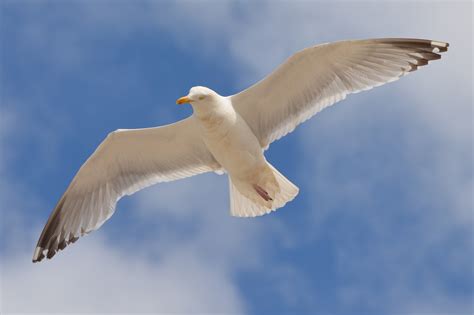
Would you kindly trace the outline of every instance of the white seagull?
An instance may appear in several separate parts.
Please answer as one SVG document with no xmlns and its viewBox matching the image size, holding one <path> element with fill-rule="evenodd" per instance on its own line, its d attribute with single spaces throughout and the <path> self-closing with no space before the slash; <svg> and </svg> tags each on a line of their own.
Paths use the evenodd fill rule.
<svg viewBox="0 0 474 315">
<path fill-rule="evenodd" d="M 266 160 L 264 152 L 272 142 L 284 136 L 323 109 L 345 98 L 348 94 L 360 92 L 396 80 L 433 60 L 440 59 L 440 53 L 447 51 L 448 43 L 421 39 L 378 39 L 343 41 L 318 45 L 303 50 L 295 54 L 264 79 L 236 95 L 222 96 L 207 87 L 192 87 L 188 95 L 178 99 L 177 104 L 191 103 L 193 114 L 189 117 L 173 124 L 152 128 L 125 130 L 121 129 L 111 132 L 82 166 L 57 204 L 45 225 L 34 252 L 33 262 L 41 261 L 45 257 L 50 258 L 83 235 L 99 228 L 114 212 L 117 201 L 124 195 L 130 195 L 143 188 L 157 183 L 175 180 L 207 172 L 227 173 L 229 178 L 230 196 L 230 215 L 240 217 L 253 217 L 263 215 L 282 207 L 298 195 L 298 188 Z"/>
</svg>

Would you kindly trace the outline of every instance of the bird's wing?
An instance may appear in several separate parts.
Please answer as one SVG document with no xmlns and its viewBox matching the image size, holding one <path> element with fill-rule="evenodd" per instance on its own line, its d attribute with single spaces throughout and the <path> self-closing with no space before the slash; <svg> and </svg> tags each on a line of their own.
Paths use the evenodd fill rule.
<svg viewBox="0 0 474 315">
<path fill-rule="evenodd" d="M 70 243 L 74 242 L 81 236 L 99 228 L 114 212 L 116 203 L 122 196 L 131 194 L 145 187 L 160 182 L 170 181 L 218 169 L 219 165 L 210 153 L 200 137 L 198 127 L 193 117 L 191 117 L 173 124 L 154 128 L 127 130 L 118 130 L 109 134 L 90 157 L 82 166 L 59 201 L 49 218 L 39 239 L 33 258 L 33 262 L 40 261 L 46 256 L 50 258 Z"/>
<path fill-rule="evenodd" d="M 432 60 L 440 59 L 440 53 L 447 51 L 448 43 L 418 39 L 373 39 L 365 40 L 344 41 L 319 45 L 305 49 L 295 54 L 268 76 L 259 82 L 245 90 L 231 97 L 234 108 L 246 121 L 259 140 L 262 147 L 267 148 L 269 144 L 294 130 L 296 126 L 310 118 L 323 109 L 345 98 L 347 94 L 360 92 L 393 81 L 427 63 Z"/>
</svg>

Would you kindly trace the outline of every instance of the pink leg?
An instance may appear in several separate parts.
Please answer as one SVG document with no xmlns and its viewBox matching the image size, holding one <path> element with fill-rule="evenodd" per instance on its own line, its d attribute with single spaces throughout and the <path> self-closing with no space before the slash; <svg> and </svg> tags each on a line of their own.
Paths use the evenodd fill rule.
<svg viewBox="0 0 474 315">
<path fill-rule="evenodd" d="M 256 192 L 266 201 L 272 201 L 273 199 L 269 196 L 268 192 L 267 192 L 261 187 L 255 184 L 253 186 Z"/>
</svg>

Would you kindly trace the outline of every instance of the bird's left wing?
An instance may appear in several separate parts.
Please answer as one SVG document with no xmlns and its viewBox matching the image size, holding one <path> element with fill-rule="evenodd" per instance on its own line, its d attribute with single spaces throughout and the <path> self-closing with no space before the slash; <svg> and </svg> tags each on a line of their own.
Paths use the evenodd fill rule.
<svg viewBox="0 0 474 315">
<path fill-rule="evenodd" d="M 122 196 L 131 194 L 145 187 L 160 182 L 170 181 L 218 169 L 219 165 L 208 150 L 200 137 L 194 117 L 191 117 L 170 125 L 153 128 L 126 130 L 118 130 L 109 134 L 90 157 L 82 166 L 59 201 L 49 218 L 39 239 L 33 258 L 33 262 L 40 261 L 46 256 L 50 258 L 69 244 L 76 241 L 78 237 L 97 229 L 113 214 L 117 202 Z"/>
<path fill-rule="evenodd" d="M 365 40 L 344 41 L 319 45 L 305 49 L 295 54 L 268 76 L 249 88 L 231 97 L 232 103 L 236 111 L 242 116 L 259 140 L 262 147 L 267 148 L 269 144 L 290 132 L 298 125 L 311 117 L 323 109 L 345 98 L 348 94 L 360 92 L 393 81 L 427 63 L 441 57 L 439 53 L 447 51 L 448 43 L 418 39 L 371 39 Z"/>
</svg>

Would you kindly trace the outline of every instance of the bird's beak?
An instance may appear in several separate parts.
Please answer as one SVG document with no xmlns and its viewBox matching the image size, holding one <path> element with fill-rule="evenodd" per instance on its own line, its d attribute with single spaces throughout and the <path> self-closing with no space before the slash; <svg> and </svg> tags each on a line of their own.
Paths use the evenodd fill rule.
<svg viewBox="0 0 474 315">
<path fill-rule="evenodd" d="M 177 98 L 176 104 L 182 105 L 180 104 L 190 103 L 192 100 L 187 96 L 183 96 L 185 97 L 182 97 L 178 99 Z"/>
</svg>

